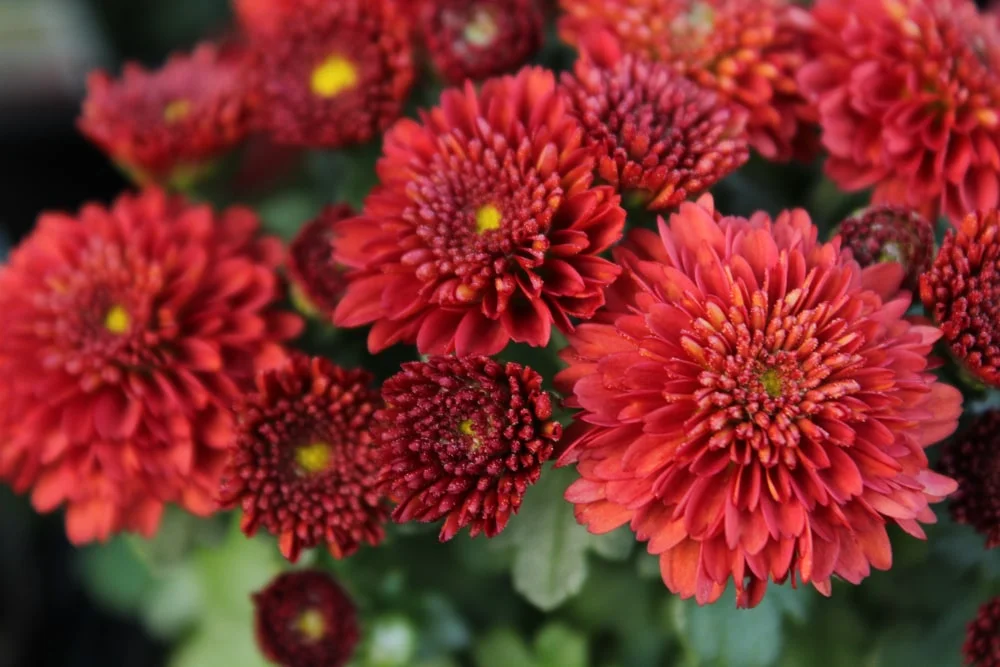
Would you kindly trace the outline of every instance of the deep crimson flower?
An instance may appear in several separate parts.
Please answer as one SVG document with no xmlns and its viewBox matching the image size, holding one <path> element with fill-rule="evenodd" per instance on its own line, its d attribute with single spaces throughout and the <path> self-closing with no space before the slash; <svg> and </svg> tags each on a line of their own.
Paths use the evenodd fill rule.
<svg viewBox="0 0 1000 667">
<path fill-rule="evenodd" d="M 136 64 L 127 64 L 117 81 L 101 70 L 91 74 L 78 125 L 82 133 L 102 149 L 140 184 L 152 182 L 184 184 L 200 175 L 213 160 L 243 140 L 248 133 L 251 117 L 245 80 L 245 57 L 242 51 L 202 44 L 189 55 L 174 54 L 159 70 L 149 71 Z"/>
<path fill-rule="evenodd" d="M 830 153 L 826 172 L 842 187 L 853 191 L 876 186 L 875 200 L 902 204 L 936 216 L 939 209 L 956 222 L 968 211 L 997 207 L 1000 203 L 1000 26 L 995 16 L 980 14 L 972 0 L 819 0 L 812 12 L 811 59 L 799 74 L 800 87 L 818 108 L 823 143 Z"/>
<path fill-rule="evenodd" d="M 382 481 L 391 497 L 399 503 L 392 515 L 395 522 L 445 520 L 440 532 L 441 541 L 449 540 L 467 524 L 473 537 L 482 532 L 490 538 L 500 533 L 520 507 L 525 490 L 539 479 L 543 463 L 553 455 L 554 445 L 561 435 L 561 425 L 552 419 L 552 397 L 542 389 L 542 376 L 529 368 L 511 362 L 503 363 L 480 356 L 462 358 L 439 356 L 424 362 L 408 363 L 382 386 L 382 395 L 386 407 L 377 414 Z"/>
<path fill-rule="evenodd" d="M 700 193 L 743 164 L 749 157 L 745 127 L 746 115 L 743 110 L 723 102 L 717 94 L 689 81 L 667 64 L 652 62 L 631 54 L 621 55 L 615 43 L 593 41 L 576 64 L 574 75 L 564 74 L 562 80 L 571 113 L 576 116 L 585 129 L 584 143 L 598 148 L 597 172 L 605 180 L 623 191 L 641 191 L 650 210 L 673 207 L 688 197 Z"/>
<path fill-rule="evenodd" d="M 522 66 L 541 46 L 543 17 L 536 0 L 422 0 L 419 28 L 433 64 L 445 79 L 454 84 L 462 83 L 467 78 L 477 80 L 515 70 Z"/>
<path fill-rule="evenodd" d="M 527 67 L 516 76 L 489 80 L 478 94 L 471 84 L 444 92 L 440 106 L 423 115 L 421 123 L 405 119 L 392 128 L 384 139 L 385 154 L 376 167 L 382 184 L 368 198 L 363 216 L 338 224 L 334 257 L 356 270 L 334 316 L 335 325 L 353 327 L 375 322 L 367 342 L 374 353 L 398 342 L 415 342 L 422 353 L 494 354 L 512 340 L 543 347 L 548 342 L 553 321 L 564 332 L 573 329 L 569 316 L 588 319 L 604 301 L 603 288 L 619 274 L 617 266 L 598 256 L 621 237 L 625 215 L 611 186 L 591 187 L 595 163 L 591 151 L 582 146 L 579 125 L 567 113 L 551 72 Z"/>
<path fill-rule="evenodd" d="M 300 318 L 271 309 L 283 292 L 275 275 L 283 253 L 277 239 L 255 240 L 259 221 L 248 208 L 231 208 L 219 214 L 151 189 L 137 195 L 122 195 L 109 210 L 99 205 L 86 205 L 76 217 L 55 213 L 42 215 L 34 232 L 11 254 L 10 263 L 0 271 L 0 310 L 4 315 L 4 331 L 0 339 L 0 393 L 13 420 L 0 420 L 0 477 L 10 481 L 18 492 L 31 489 L 35 508 L 45 513 L 65 504 L 68 536 L 76 544 L 105 539 L 118 530 L 134 530 L 148 536 L 156 531 L 164 502 L 175 502 L 194 513 L 207 514 L 215 509 L 214 499 L 232 427 L 229 406 L 252 381 L 254 371 L 284 362 L 285 354 L 279 343 L 299 333 Z"/>
<path fill-rule="evenodd" d="M 986 538 L 987 549 L 1000 546 L 1000 410 L 993 410 L 979 416 L 967 431 L 947 444 L 940 462 L 941 471 L 958 482 L 958 491 L 951 497 L 950 504 L 951 515 L 956 522 L 971 526 Z"/>
<path fill-rule="evenodd" d="M 930 222 L 920 214 L 907 208 L 894 205 L 876 205 L 854 214 L 846 219 L 839 225 L 838 232 L 845 247 L 851 249 L 855 260 L 863 267 L 879 262 L 896 262 L 902 265 L 906 273 L 903 286 L 915 292 L 919 287 L 919 277 L 930 268 L 934 254 L 934 229 Z"/>
<path fill-rule="evenodd" d="M 1000 212 L 993 210 L 987 212 L 969 214 L 956 229 L 948 232 L 930 270 L 921 276 L 920 293 L 926 310 L 941 328 L 952 353 L 972 374 L 989 385 L 1000 386 Z"/>
<path fill-rule="evenodd" d="M 303 227 L 298 233 L 289 248 L 288 269 L 294 300 L 304 312 L 331 315 L 344 291 L 347 283 L 343 268 L 337 265 L 333 257 L 333 240 L 335 223 L 353 216 L 355 212 L 348 204 L 326 206 L 318 217 Z"/>
<path fill-rule="evenodd" d="M 928 469 L 924 448 L 954 432 L 961 409 L 961 393 L 935 380 L 927 357 L 940 331 L 904 320 L 910 295 L 894 296 L 904 273 L 898 264 L 878 264 L 863 270 L 838 245 L 817 243 L 817 231 L 803 210 L 784 212 L 773 222 L 764 214 L 716 219 L 712 199 L 706 195 L 697 203 L 684 203 L 658 233 L 637 229 L 616 255 L 624 270 L 604 313 L 572 334 L 564 358 L 571 366 L 556 379 L 583 411 L 561 464 L 576 463 L 581 478 L 566 491 L 580 521 L 599 534 L 626 523 L 660 560 L 662 578 L 671 591 L 704 604 L 718 599 L 732 576 L 741 607 L 758 604 L 769 580 L 809 583 L 828 595 L 833 574 L 852 583 L 892 564 L 886 524 L 893 521 L 913 536 L 924 537 L 919 523 L 936 520 L 928 505 L 955 491 L 955 482 Z"/>
<path fill-rule="evenodd" d="M 319 571 L 293 571 L 280 574 L 267 587 L 253 595 L 256 639 L 261 652 L 269 659 L 284 667 L 343 667 L 350 659 L 360 638 L 356 609 L 345 591 L 326 573 Z"/>
<path fill-rule="evenodd" d="M 409 26 L 394 0 L 302 0 L 283 15 L 275 30 L 257 36 L 252 45 L 255 80 L 257 124 L 277 142 L 295 145 L 332 148 L 368 142 L 400 116 L 414 76 Z"/>
<path fill-rule="evenodd" d="M 294 563 L 302 550 L 325 544 L 335 559 L 352 555 L 363 542 L 376 546 L 384 537 L 383 525 L 388 513 L 377 490 L 377 465 L 370 427 L 373 415 L 378 406 L 378 392 L 370 388 L 372 375 L 362 370 L 345 370 L 324 359 L 295 355 L 287 366 L 257 375 L 257 391 L 247 396 L 236 409 L 237 427 L 230 449 L 230 459 L 223 476 L 221 498 L 227 508 L 243 508 L 242 530 L 252 536 L 261 525 L 278 537 L 281 554 Z"/>
<path fill-rule="evenodd" d="M 966 665 L 974 667 L 1000 667 L 1000 597 L 995 597 L 980 607 L 975 618 L 968 624 L 963 650 Z"/>
<path fill-rule="evenodd" d="M 561 37 L 574 45 L 585 44 L 594 34 L 603 32 L 612 35 L 625 51 L 668 63 L 704 87 L 715 90 L 725 99 L 745 107 L 749 114 L 747 126 L 752 147 L 769 159 L 810 158 L 815 150 L 814 113 L 799 92 L 794 76 L 804 63 L 801 10 L 788 0 L 560 0 L 565 14 L 559 25 Z"/>
</svg>

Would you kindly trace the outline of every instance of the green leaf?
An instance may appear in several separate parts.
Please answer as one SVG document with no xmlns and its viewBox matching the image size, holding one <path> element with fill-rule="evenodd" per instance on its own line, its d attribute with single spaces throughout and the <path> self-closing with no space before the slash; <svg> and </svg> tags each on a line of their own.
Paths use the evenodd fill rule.
<svg viewBox="0 0 1000 667">
<path fill-rule="evenodd" d="M 501 629 L 491 633 L 476 646 L 474 653 L 476 667 L 539 667 L 528 647 L 518 634 L 509 629 Z"/>
<path fill-rule="evenodd" d="M 585 637 L 563 625 L 557 624 L 547 625 L 535 639 L 536 663 L 539 667 L 588 667 L 588 647 Z"/>
<path fill-rule="evenodd" d="M 149 570 L 130 547 L 125 537 L 119 536 L 105 544 L 86 548 L 80 552 L 78 561 L 81 571 L 82 579 L 87 590 L 96 601 L 110 610 L 123 614 L 132 614 L 140 605 L 144 594 L 150 589 L 154 582 Z"/>
<path fill-rule="evenodd" d="M 273 667 L 273 663 L 265 659 L 260 653 L 254 636 L 252 623 L 223 617 L 207 617 L 194 636 L 183 645 L 173 656 L 169 663 L 170 667 L 216 667 L 234 665 L 241 667 Z"/>
<path fill-rule="evenodd" d="M 636 543 L 635 536 L 626 525 L 616 530 L 602 535 L 591 535 L 591 545 L 594 552 L 605 559 L 613 561 L 624 561 L 630 556 Z"/>
<path fill-rule="evenodd" d="M 195 623 L 198 618 L 202 615 L 205 603 L 199 574 L 190 562 L 185 562 L 161 573 L 157 580 L 142 601 L 140 614 L 146 628 L 155 636 L 166 641 L 173 640 Z"/>
<path fill-rule="evenodd" d="M 683 641 L 687 642 L 687 647 L 701 662 L 717 660 L 718 664 L 728 667 L 766 667 L 773 664 L 781 654 L 782 642 L 782 605 L 770 591 L 755 609 L 736 609 L 735 596 L 731 587 L 716 603 L 700 607 L 692 600 L 682 601 L 675 598 L 671 603 L 671 614 Z"/>
<path fill-rule="evenodd" d="M 398 615 L 393 615 L 380 618 L 373 622 L 367 632 L 367 637 L 362 653 L 361 664 L 367 667 L 403 667 L 409 665 L 414 656 L 417 640 L 415 628 L 408 618 Z"/>
</svg>

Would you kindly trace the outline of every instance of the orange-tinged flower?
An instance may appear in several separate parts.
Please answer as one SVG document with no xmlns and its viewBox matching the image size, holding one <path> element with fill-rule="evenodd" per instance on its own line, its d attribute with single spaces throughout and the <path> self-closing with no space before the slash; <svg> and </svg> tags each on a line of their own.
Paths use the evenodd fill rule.
<svg viewBox="0 0 1000 667">
<path fill-rule="evenodd" d="M 556 380 L 583 410 L 560 464 L 575 463 L 582 478 L 566 491 L 579 519 L 593 532 L 606 532 L 626 523 L 660 560 L 662 578 L 671 591 L 704 604 L 718 599 L 732 577 L 741 607 L 758 604 L 769 581 L 810 583 L 828 595 L 832 575 L 857 584 L 874 569 L 888 569 L 892 560 L 886 524 L 894 522 L 912 535 L 924 537 L 920 524 L 936 520 L 928 505 L 955 491 L 955 482 L 928 469 L 924 448 L 954 432 L 961 409 L 961 393 L 935 380 L 928 357 L 939 330 L 905 320 L 909 294 L 895 295 L 903 273 L 898 264 L 878 264 L 863 270 L 838 245 L 817 243 L 817 231 L 804 211 L 785 211 L 774 222 L 761 212 L 751 218 L 717 217 L 710 196 L 685 204 L 656 233 L 637 229 L 615 255 L 624 272 L 612 288 L 606 310 L 572 334 L 564 358 L 570 365 Z"/>
</svg>

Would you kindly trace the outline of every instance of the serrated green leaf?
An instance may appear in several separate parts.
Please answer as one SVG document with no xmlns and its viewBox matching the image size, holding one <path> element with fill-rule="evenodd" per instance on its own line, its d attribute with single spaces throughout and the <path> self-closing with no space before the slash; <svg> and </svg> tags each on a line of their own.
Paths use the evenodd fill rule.
<svg viewBox="0 0 1000 667">
<path fill-rule="evenodd" d="M 535 639 L 536 664 L 540 667 L 585 667 L 589 664 L 587 642 L 585 637 L 563 625 L 557 624 L 552 624 L 545 627 Z"/>
<path fill-rule="evenodd" d="M 528 647 L 519 635 L 512 630 L 502 629 L 491 633 L 478 643 L 474 651 L 476 667 L 539 667 L 534 659 Z"/>
</svg>

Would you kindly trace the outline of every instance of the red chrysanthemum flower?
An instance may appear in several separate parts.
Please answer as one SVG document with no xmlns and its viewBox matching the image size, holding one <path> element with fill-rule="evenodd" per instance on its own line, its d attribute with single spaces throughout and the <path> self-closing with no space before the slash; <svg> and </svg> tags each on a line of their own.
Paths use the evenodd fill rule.
<svg viewBox="0 0 1000 667">
<path fill-rule="evenodd" d="M 768 159 L 810 158 L 815 151 L 814 112 L 800 95 L 795 79 L 796 74 L 805 62 L 799 9 L 789 0 L 560 0 L 565 14 L 559 25 L 561 36 L 571 44 L 585 44 L 595 33 L 606 32 L 613 36 L 625 51 L 668 63 L 704 87 L 715 90 L 725 99 L 745 107 L 749 114 L 747 127 L 751 145 Z"/>
<path fill-rule="evenodd" d="M 975 618 L 968 624 L 963 650 L 966 665 L 973 667 L 1000 667 L 1000 597 L 996 597 L 980 607 Z"/>
<path fill-rule="evenodd" d="M 370 426 L 379 403 L 377 391 L 369 387 L 373 378 L 366 371 L 342 369 L 324 359 L 295 355 L 287 366 L 258 375 L 256 392 L 247 396 L 236 409 L 237 426 L 230 450 L 230 459 L 223 476 L 221 498 L 226 508 L 243 508 L 242 529 L 249 537 L 262 525 L 278 538 L 280 552 L 294 563 L 302 550 L 325 544 L 336 559 L 354 554 L 362 542 L 376 546 L 384 537 L 383 525 L 388 513 L 377 490 L 377 462 Z"/>
<path fill-rule="evenodd" d="M 318 571 L 294 571 L 281 574 L 269 583 L 267 587 L 253 595 L 255 610 L 254 620 L 257 643 L 264 656 L 283 667 L 343 667 L 350 659 L 360 638 L 356 609 L 347 594 L 328 574 Z"/>
<path fill-rule="evenodd" d="M 257 124 L 277 142 L 295 145 L 332 148 L 368 142 L 400 116 L 414 76 L 409 24 L 393 0 L 345 0 L 334 2 L 303 0 L 285 15 L 273 32 L 257 36 L 253 44 Z"/>
<path fill-rule="evenodd" d="M 43 214 L 35 231 L 12 255 L 0 274 L 0 308 L 5 320 L 0 342 L 0 390 L 14 419 L 0 425 L 0 477 L 11 481 L 16 491 L 31 490 L 35 508 L 44 512 L 65 504 L 68 537 L 76 544 L 104 538 L 122 529 L 154 534 L 165 502 L 177 502 L 192 513 L 207 514 L 215 509 L 214 500 L 231 431 L 230 405 L 252 381 L 255 370 L 284 362 L 285 354 L 279 343 L 299 333 L 300 318 L 270 308 L 283 293 L 275 274 L 283 253 L 277 239 L 255 240 L 259 222 L 251 210 L 233 207 L 215 216 L 209 208 L 149 190 L 139 195 L 122 195 L 109 210 L 96 204 L 83 207 L 78 216 Z"/>
<path fill-rule="evenodd" d="M 213 160 L 243 140 L 248 133 L 251 117 L 245 80 L 245 57 L 241 51 L 219 49 L 213 45 L 200 45 L 189 55 L 173 55 L 160 70 L 149 71 L 136 64 L 126 64 L 121 79 L 115 80 L 101 70 L 91 74 L 78 125 L 82 133 L 95 143 L 138 182 L 183 183 L 199 176 Z"/>
<path fill-rule="evenodd" d="M 518 69 L 541 47 L 543 17 L 536 0 L 423 0 L 420 15 L 420 33 L 435 67 L 447 81 L 457 84 L 467 79 L 478 80 Z"/>
<path fill-rule="evenodd" d="M 512 362 L 504 363 L 480 356 L 462 358 L 439 356 L 425 361 L 404 364 L 400 373 L 386 381 L 381 391 L 386 407 L 377 414 L 382 481 L 390 496 L 399 503 L 391 515 L 396 522 L 418 521 L 431 522 L 445 518 L 440 534 L 441 541 L 449 540 L 468 524 L 472 537 L 482 533 L 491 538 L 504 530 L 510 516 L 517 513 L 527 487 L 538 481 L 543 463 L 551 457 L 562 428 L 553 418 L 552 398 L 542 388 L 542 377 L 531 369 Z"/>
<path fill-rule="evenodd" d="M 382 184 L 369 196 L 362 216 L 338 224 L 334 257 L 356 270 L 333 318 L 338 326 L 358 326 L 375 322 L 368 339 L 370 349 L 376 352 L 398 342 L 415 342 L 422 353 L 494 354 L 512 340 L 543 347 L 548 342 L 553 321 L 564 332 L 573 329 L 569 316 L 588 319 L 604 301 L 603 288 L 619 274 L 617 266 L 598 256 L 621 237 L 625 215 L 611 186 L 592 187 L 593 152 L 583 146 L 580 127 L 568 113 L 551 72 L 529 67 L 516 76 L 489 80 L 478 94 L 471 84 L 444 92 L 440 106 L 423 115 L 423 123 L 403 119 L 384 137 L 385 154 L 376 167 Z"/>
<path fill-rule="evenodd" d="M 940 331 L 904 320 L 910 296 L 893 296 L 903 275 L 899 264 L 879 264 L 863 270 L 834 242 L 821 245 L 805 211 L 785 212 L 772 222 L 765 214 L 717 219 L 709 195 L 695 203 L 685 203 L 657 233 L 638 229 L 616 254 L 624 272 L 598 322 L 581 325 L 563 356 L 570 365 L 556 380 L 575 395 L 570 405 L 584 408 L 574 438 L 559 464 L 576 463 L 581 478 L 566 491 L 580 521 L 599 534 L 626 523 L 660 560 L 662 578 L 671 591 L 704 604 L 718 599 L 732 576 L 741 607 L 758 604 L 769 580 L 810 583 L 827 595 L 833 574 L 853 583 L 892 563 L 887 524 L 892 520 L 913 536 L 924 537 L 919 524 L 936 520 L 928 505 L 955 490 L 955 482 L 928 469 L 924 448 L 953 432 L 961 411 L 961 393 L 933 378 L 927 356 Z"/>
<path fill-rule="evenodd" d="M 948 232 L 930 270 L 920 277 L 920 293 L 927 312 L 941 328 L 952 353 L 972 374 L 989 385 L 1000 386 L 1000 212 L 993 210 L 987 212 L 969 214 L 956 229 Z"/>
<path fill-rule="evenodd" d="M 896 262 L 902 265 L 906 273 L 903 286 L 915 292 L 919 287 L 919 277 L 930 268 L 934 254 L 934 229 L 930 222 L 918 213 L 907 208 L 894 205 L 876 205 L 852 215 L 839 224 L 838 232 L 844 246 L 852 251 L 854 258 L 863 268 L 878 262 Z"/>
<path fill-rule="evenodd" d="M 799 74 L 800 87 L 818 106 L 823 143 L 830 153 L 825 170 L 843 188 L 854 190 L 876 186 L 875 200 L 903 204 L 935 216 L 941 210 L 955 222 L 969 211 L 1000 206 L 1000 26 L 995 18 L 980 14 L 971 0 L 820 0 L 813 10 L 812 58 Z"/>
<path fill-rule="evenodd" d="M 252 39 L 258 37 L 273 34 L 285 17 L 302 0 L 231 0 L 233 12 L 239 25 Z"/>
<path fill-rule="evenodd" d="M 958 482 L 958 490 L 950 500 L 951 515 L 956 522 L 971 526 L 986 538 L 987 549 L 1000 546 L 1000 410 L 993 410 L 977 417 L 976 422 L 964 433 L 947 444 L 940 462 L 941 471 Z"/>
<path fill-rule="evenodd" d="M 305 313 L 331 315 L 345 290 L 347 282 L 343 267 L 337 265 L 333 257 L 333 243 L 335 223 L 354 216 L 354 211 L 348 204 L 326 206 L 318 217 L 303 227 L 290 245 L 288 256 L 288 269 L 294 301 Z"/>
<path fill-rule="evenodd" d="M 640 190 L 650 210 L 673 207 L 688 197 L 700 193 L 743 164 L 749 157 L 745 128 L 746 116 L 743 110 L 723 102 L 717 94 L 686 79 L 667 64 L 652 62 L 631 54 L 621 55 L 615 44 L 605 41 L 589 43 L 590 48 L 577 62 L 574 75 L 564 74 L 562 80 L 570 111 L 585 128 L 585 144 L 596 147 L 598 152 L 597 173 L 621 191 Z"/>
</svg>

